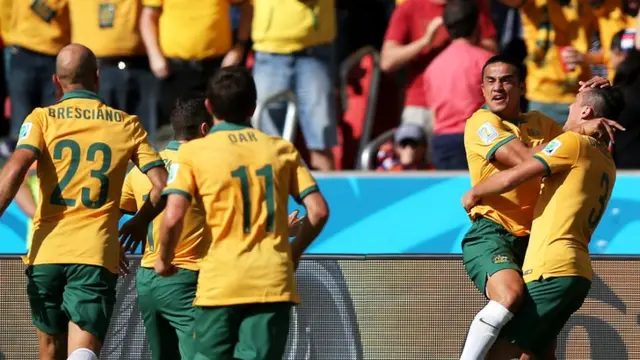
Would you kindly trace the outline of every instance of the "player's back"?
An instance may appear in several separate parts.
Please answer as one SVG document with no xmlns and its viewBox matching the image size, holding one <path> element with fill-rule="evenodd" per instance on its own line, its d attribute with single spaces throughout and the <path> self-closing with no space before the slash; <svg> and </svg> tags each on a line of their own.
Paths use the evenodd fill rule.
<svg viewBox="0 0 640 360">
<path fill-rule="evenodd" d="M 525 280 L 536 280 L 541 276 L 581 276 L 591 279 L 592 275 L 588 246 L 592 235 L 606 209 L 616 178 L 616 168 L 608 149 L 594 138 L 571 132 L 567 132 L 551 142 L 544 150 L 534 156 L 545 165 L 549 174 L 544 180 L 541 194 L 535 212 L 530 242 L 523 268 Z"/>
<path fill-rule="evenodd" d="M 297 301 L 288 238 L 287 206 L 289 193 L 305 197 L 295 189 L 316 189 L 312 177 L 308 176 L 309 184 L 302 184 L 306 178 L 298 176 L 298 170 L 301 165 L 299 154 L 291 144 L 279 138 L 270 136 L 249 127 L 228 123 L 222 123 L 215 126 L 209 135 L 182 145 L 179 155 L 179 166 L 188 166 L 195 182 L 196 196 L 202 203 L 206 213 L 206 220 L 212 241 L 207 254 L 200 264 L 200 279 L 207 279 L 207 287 L 200 281 L 195 304 L 202 306 L 227 305 L 238 303 Z M 170 188 L 178 169 L 172 166 L 168 183 Z"/>
<path fill-rule="evenodd" d="M 508 169 L 508 166 L 501 164 L 495 160 L 495 154 L 501 146 L 515 139 L 520 139 L 527 147 L 534 147 L 552 139 L 562 133 L 562 128 L 551 119 L 536 111 L 521 114 L 521 118 L 513 121 L 503 120 L 497 115 L 487 110 L 480 109 L 467 122 L 465 128 L 465 147 L 472 186 L 488 178 L 499 171 Z M 502 225 L 513 234 L 520 236 L 528 235 L 530 228 L 535 204 L 539 193 L 540 179 L 533 179 L 504 194 L 489 196 L 471 210 L 472 216 L 482 215 Z"/>
<path fill-rule="evenodd" d="M 105 105 L 97 95 L 88 91 L 67 92 L 58 104 L 45 108 L 37 108 L 26 119 L 21 129 L 18 148 L 28 148 L 39 154 L 37 172 L 40 183 L 39 203 L 33 222 L 33 241 L 26 260 L 30 264 L 63 263 L 87 264 L 103 266 L 113 272 L 117 272 L 119 251 L 118 235 L 119 201 L 128 161 L 132 160 L 144 170 L 162 164 L 158 156 L 148 143 L 146 134 L 137 118 Z"/>
<path fill-rule="evenodd" d="M 203 236 L 205 224 L 203 211 L 199 203 L 193 202 L 185 214 L 180 240 L 176 246 L 174 259 L 172 263 L 178 267 L 195 271 L 199 269 L 198 264 L 207 245 L 207 241 Z M 120 207 L 123 212 L 133 214 L 142 207 L 152 189 L 152 182 L 139 169 L 134 167 L 127 175 L 120 201 Z M 141 267 L 152 268 L 159 254 L 160 225 L 164 215 L 164 210 L 150 225 L 146 238 L 147 244 L 141 262 Z M 172 141 L 159 153 L 168 169 L 178 158 L 178 150 L 181 145 L 179 141 Z"/>
</svg>

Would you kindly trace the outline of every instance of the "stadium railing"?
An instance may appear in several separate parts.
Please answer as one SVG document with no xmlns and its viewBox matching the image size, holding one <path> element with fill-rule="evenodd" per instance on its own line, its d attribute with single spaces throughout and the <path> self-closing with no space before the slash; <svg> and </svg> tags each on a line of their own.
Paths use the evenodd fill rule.
<svg viewBox="0 0 640 360">
<path fill-rule="evenodd" d="M 272 95 L 257 105 L 257 106 L 251 121 L 253 127 L 259 130 L 263 116 L 269 105 L 281 102 L 286 102 L 287 107 L 282 138 L 290 142 L 294 142 L 297 131 L 298 119 L 297 115 L 298 113 L 295 94 L 290 90 L 283 90 Z"/>
<path fill-rule="evenodd" d="M 469 324 L 486 301 L 468 280 L 459 255 L 391 255 L 329 256 L 305 256 L 296 275 L 302 303 L 292 311 L 291 325 L 285 360 L 358 360 L 457 359 Z M 595 274 L 590 294 L 583 306 L 570 320 L 558 339 L 558 359 L 640 359 L 640 339 L 637 335 L 640 329 L 640 282 L 636 279 L 640 269 L 640 257 L 593 256 Z M 24 272 L 25 267 L 18 257 L 0 257 L 1 289 L 0 296 L 0 360 L 36 360 L 37 340 L 31 325 Z M 132 260 L 132 273 L 119 279 L 117 293 L 118 297 L 108 336 L 101 355 L 102 360 L 148 360 L 150 355 L 135 295 L 135 273 L 139 266 L 139 258 Z"/>
</svg>

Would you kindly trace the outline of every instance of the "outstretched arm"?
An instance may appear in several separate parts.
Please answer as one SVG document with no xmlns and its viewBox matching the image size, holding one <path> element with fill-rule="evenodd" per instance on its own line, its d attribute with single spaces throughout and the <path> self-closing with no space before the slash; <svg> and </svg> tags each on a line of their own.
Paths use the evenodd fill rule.
<svg viewBox="0 0 640 360">
<path fill-rule="evenodd" d="M 0 174 L 0 217 L 14 198 L 23 182 L 27 172 L 34 161 L 36 161 L 38 154 L 32 150 L 28 149 L 17 149 L 3 168 Z"/>
</svg>

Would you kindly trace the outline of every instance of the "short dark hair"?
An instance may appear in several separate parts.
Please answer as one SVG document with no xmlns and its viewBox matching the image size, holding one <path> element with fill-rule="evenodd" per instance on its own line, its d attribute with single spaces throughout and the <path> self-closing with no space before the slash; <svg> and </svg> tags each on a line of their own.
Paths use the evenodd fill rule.
<svg viewBox="0 0 640 360">
<path fill-rule="evenodd" d="M 449 33 L 451 38 L 468 38 L 472 36 L 476 30 L 478 22 L 479 11 L 477 6 L 473 0 L 450 0 L 445 4 L 443 15 L 443 22 Z"/>
<path fill-rule="evenodd" d="M 191 140 L 199 137 L 200 128 L 203 122 L 211 126 L 213 125 L 212 117 L 208 112 L 205 105 L 205 99 L 203 95 L 199 97 L 184 97 L 177 100 L 171 115 L 170 119 L 174 134 L 175 139 L 180 140 Z"/>
<path fill-rule="evenodd" d="M 233 123 L 242 124 L 247 124 L 252 111 L 255 109 L 257 100 L 257 92 L 255 83 L 251 74 L 246 68 L 239 66 L 221 68 L 209 82 L 207 92 L 207 97 L 211 105 L 213 114 L 217 119 Z"/>
<path fill-rule="evenodd" d="M 499 63 L 503 63 L 512 66 L 514 69 L 514 74 L 517 78 L 519 82 L 523 81 L 522 76 L 521 63 L 512 57 L 504 54 L 500 54 L 492 57 L 484 64 L 482 70 L 482 75 L 484 79 L 484 74 L 487 67 L 493 64 Z"/>
<path fill-rule="evenodd" d="M 621 112 L 623 111 L 626 104 L 623 92 L 617 87 L 611 87 L 607 88 L 594 88 L 583 93 L 582 100 L 583 105 L 588 105 L 594 110 L 594 117 L 603 117 L 612 120 L 617 120 Z"/>
</svg>

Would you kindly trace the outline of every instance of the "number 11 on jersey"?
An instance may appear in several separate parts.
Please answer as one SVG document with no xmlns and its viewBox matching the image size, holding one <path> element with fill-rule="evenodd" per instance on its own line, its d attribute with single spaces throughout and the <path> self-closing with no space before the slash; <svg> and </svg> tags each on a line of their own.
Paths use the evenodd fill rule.
<svg viewBox="0 0 640 360">
<path fill-rule="evenodd" d="M 267 217 L 266 232 L 271 234 L 274 230 L 275 217 L 274 191 L 273 178 L 273 170 L 271 165 L 268 164 L 254 172 L 259 177 L 264 177 L 265 193 L 265 199 L 267 210 Z M 250 233 L 251 229 L 251 200 L 249 190 L 249 183 L 247 170 L 247 166 L 242 166 L 231 173 L 232 177 L 240 179 L 243 202 L 243 228 L 245 233 Z"/>
</svg>

